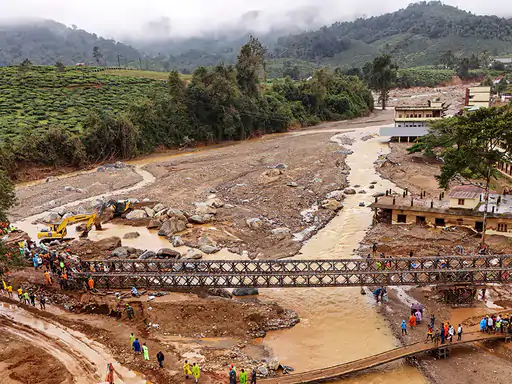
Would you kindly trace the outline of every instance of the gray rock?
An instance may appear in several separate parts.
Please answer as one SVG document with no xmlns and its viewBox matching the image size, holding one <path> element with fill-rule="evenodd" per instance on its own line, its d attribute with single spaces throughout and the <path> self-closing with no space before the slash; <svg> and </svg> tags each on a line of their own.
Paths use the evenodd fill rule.
<svg viewBox="0 0 512 384">
<path fill-rule="evenodd" d="M 166 216 L 173 217 L 177 216 L 179 217 L 184 216 L 184 212 L 180 210 L 171 208 L 169 208 L 166 213 L 168 215 Z"/>
<path fill-rule="evenodd" d="M 192 248 L 190 248 L 186 253 L 184 257 L 186 259 L 201 259 L 203 256 L 202 252 L 199 250 Z"/>
<path fill-rule="evenodd" d="M 204 203 L 208 206 L 214 208 L 220 208 L 224 206 L 224 202 L 220 199 L 218 198 L 213 198 L 208 200 Z"/>
<path fill-rule="evenodd" d="M 374 185 L 377 184 L 377 181 L 372 181 L 370 184 Z"/>
<path fill-rule="evenodd" d="M 352 195 L 356 194 L 356 190 L 352 188 L 348 188 L 344 190 L 344 193 L 347 195 Z"/>
<path fill-rule="evenodd" d="M 97 168 L 97 172 L 103 172 L 105 171 L 105 167 L 104 166 L 100 166 Z"/>
<path fill-rule="evenodd" d="M 356 188 L 359 188 L 361 186 L 357 184 L 352 187 Z"/>
<path fill-rule="evenodd" d="M 185 230 L 187 222 L 186 218 L 182 214 L 181 218 L 177 217 L 171 217 L 169 220 L 162 224 L 162 225 L 158 232 L 158 235 L 163 236 L 167 236 L 172 235 L 178 232 Z"/>
<path fill-rule="evenodd" d="M 67 211 L 65 207 L 59 207 L 54 210 L 55 214 L 56 212 L 59 216 L 63 216 L 65 215 Z"/>
<path fill-rule="evenodd" d="M 162 226 L 162 222 L 159 220 L 153 219 L 148 223 L 147 228 L 150 229 L 160 229 Z"/>
<path fill-rule="evenodd" d="M 286 164 L 282 163 L 275 165 L 274 168 L 277 169 L 283 170 L 288 168 L 288 166 Z"/>
<path fill-rule="evenodd" d="M 279 369 L 280 363 L 278 359 L 277 358 L 273 358 L 268 364 L 269 369 L 275 371 L 277 371 Z"/>
<path fill-rule="evenodd" d="M 198 245 L 201 246 L 214 246 L 216 245 L 205 233 L 198 241 Z"/>
<path fill-rule="evenodd" d="M 134 232 L 130 232 L 126 233 L 123 237 L 123 239 L 134 239 L 140 236 L 140 233 L 135 231 Z"/>
<path fill-rule="evenodd" d="M 249 228 L 256 229 L 261 228 L 263 224 L 262 220 L 258 218 L 251 218 L 246 220 L 246 223 Z"/>
<path fill-rule="evenodd" d="M 375 185 L 371 185 L 370 184 L 369 189 L 374 189 L 375 187 Z"/>
<path fill-rule="evenodd" d="M 368 193 L 364 190 L 361 190 L 357 192 L 360 194 L 364 194 Z"/>
<path fill-rule="evenodd" d="M 371 196 L 376 197 L 380 197 L 385 196 L 385 193 L 381 192 L 376 192 L 378 193 L 375 193 Z"/>
<path fill-rule="evenodd" d="M 190 222 L 198 224 L 205 224 L 211 222 L 213 218 L 213 215 L 211 214 L 205 214 L 201 215 L 195 214 L 196 215 L 192 215 L 189 219 Z"/>
<path fill-rule="evenodd" d="M 344 196 L 343 191 L 341 190 L 335 190 L 330 192 L 329 192 L 326 197 L 329 199 L 335 199 L 338 201 L 339 201 L 343 200 Z"/>
<path fill-rule="evenodd" d="M 169 248 L 162 248 L 156 253 L 156 257 L 159 258 L 170 258 L 179 259 L 181 258 L 181 254 L 177 251 L 173 250 Z"/>
<path fill-rule="evenodd" d="M 364 202 L 360 202 L 359 205 L 360 207 L 364 207 L 365 205 L 365 203 Z"/>
<path fill-rule="evenodd" d="M 342 149 L 344 150 L 338 150 L 333 152 L 336 154 L 345 155 L 349 155 L 353 154 L 353 151 L 349 149 Z"/>
<path fill-rule="evenodd" d="M 155 210 L 152 209 L 148 207 L 144 207 L 144 211 L 145 211 L 148 217 L 153 217 L 155 214 Z"/>
<path fill-rule="evenodd" d="M 313 181 L 313 183 L 323 183 L 323 180 L 320 178 L 314 178 Z"/>
<path fill-rule="evenodd" d="M 122 246 L 117 248 L 112 251 L 111 256 L 117 258 L 124 258 L 128 257 L 129 253 L 128 251 L 128 247 L 126 247 Z"/>
<path fill-rule="evenodd" d="M 215 215 L 217 212 L 216 208 L 215 208 L 212 206 L 207 205 L 206 201 L 201 203 L 196 203 L 196 207 L 194 211 L 195 214 L 198 215 L 203 215 L 208 214 Z"/>
<path fill-rule="evenodd" d="M 167 208 L 165 208 L 155 213 L 154 217 L 156 218 L 160 218 L 164 216 L 167 217 Z"/>
<path fill-rule="evenodd" d="M 58 213 L 54 212 L 51 212 L 42 220 L 47 223 L 52 223 L 60 220 L 60 216 Z"/>
<path fill-rule="evenodd" d="M 153 208 L 153 209 L 155 212 L 159 212 L 164 210 L 167 208 L 161 203 L 157 203 Z"/>
<path fill-rule="evenodd" d="M 60 241 L 56 240 L 54 240 L 50 242 L 50 246 L 55 246 L 60 245 Z"/>
<path fill-rule="evenodd" d="M 181 237 L 182 236 L 172 236 L 170 240 L 171 244 L 175 247 L 179 247 L 184 245 L 184 243 Z"/>
<path fill-rule="evenodd" d="M 219 252 L 220 250 L 221 249 L 216 246 L 208 245 L 203 245 L 198 249 L 204 253 L 209 254 L 213 254 Z"/>
<path fill-rule="evenodd" d="M 143 260 L 148 259 L 152 259 L 156 258 L 156 253 L 152 251 L 145 251 L 145 252 L 141 254 L 138 258 L 138 259 Z"/>
<path fill-rule="evenodd" d="M 75 192 L 76 190 L 76 188 L 71 186 L 66 186 L 65 185 L 64 190 L 70 192 Z"/>
<path fill-rule="evenodd" d="M 289 182 L 288 181 L 287 186 L 292 187 L 298 187 L 298 184 L 297 183 L 292 181 L 293 182 Z"/>
<path fill-rule="evenodd" d="M 148 217 L 147 213 L 143 210 L 135 210 L 131 212 L 130 212 L 126 215 L 126 219 L 131 220 L 143 219 Z"/>
<path fill-rule="evenodd" d="M 272 234 L 276 239 L 281 240 L 285 239 L 285 238 L 291 234 L 291 230 L 289 228 L 285 227 L 279 227 L 281 228 L 276 228 L 271 231 Z"/>
<path fill-rule="evenodd" d="M 235 296 L 239 296 L 258 295 L 259 293 L 259 292 L 258 288 L 236 288 L 238 289 L 233 289 L 232 294 Z"/>
</svg>

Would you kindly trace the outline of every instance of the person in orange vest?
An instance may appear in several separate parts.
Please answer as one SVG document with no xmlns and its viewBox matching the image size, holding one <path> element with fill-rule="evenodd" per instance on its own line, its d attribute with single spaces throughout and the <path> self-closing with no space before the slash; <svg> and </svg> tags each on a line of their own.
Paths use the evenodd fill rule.
<svg viewBox="0 0 512 384">
<path fill-rule="evenodd" d="M 48 285 L 52 285 L 52 281 L 51 276 L 48 270 L 47 269 L 44 273 L 45 278 L 46 280 L 46 284 Z"/>
<path fill-rule="evenodd" d="M 411 329 L 416 326 L 417 322 L 416 316 L 412 315 L 411 316 L 409 319 L 409 324 L 411 328 Z"/>
<path fill-rule="evenodd" d="M 115 371 L 112 363 L 109 363 L 107 366 L 107 372 L 105 381 L 110 384 L 114 384 L 114 375 Z"/>
<path fill-rule="evenodd" d="M 92 277 L 89 277 L 88 282 L 88 286 L 90 291 L 91 289 L 91 292 L 94 288 L 94 279 L 93 281 Z"/>
</svg>

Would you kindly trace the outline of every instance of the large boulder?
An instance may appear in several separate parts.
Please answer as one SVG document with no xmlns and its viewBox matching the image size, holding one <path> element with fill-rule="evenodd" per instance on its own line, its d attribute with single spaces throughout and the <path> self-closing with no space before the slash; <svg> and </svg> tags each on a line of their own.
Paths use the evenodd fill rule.
<svg viewBox="0 0 512 384">
<path fill-rule="evenodd" d="M 66 214 L 67 210 L 65 207 L 59 207 L 54 210 L 55 214 L 56 213 L 60 216 L 64 216 Z"/>
<path fill-rule="evenodd" d="M 111 256 L 115 258 L 124 258 L 128 257 L 129 253 L 129 247 L 126 247 L 122 246 L 117 248 L 112 251 Z"/>
<path fill-rule="evenodd" d="M 347 195 L 354 195 L 356 194 L 356 190 L 352 188 L 348 188 L 344 190 L 344 193 Z"/>
<path fill-rule="evenodd" d="M 145 251 L 137 258 L 141 260 L 150 259 L 155 259 L 156 257 L 156 253 L 152 251 Z"/>
<path fill-rule="evenodd" d="M 279 369 L 280 363 L 278 359 L 277 358 L 273 358 L 268 364 L 269 369 L 273 371 L 277 371 Z"/>
<path fill-rule="evenodd" d="M 166 207 L 161 203 L 157 203 L 153 208 L 153 209 L 155 212 L 159 212 L 165 210 Z"/>
<path fill-rule="evenodd" d="M 162 223 L 161 221 L 156 219 L 151 219 L 153 220 L 150 220 L 147 226 L 148 229 L 160 229 L 162 227 Z"/>
<path fill-rule="evenodd" d="M 326 197 L 329 199 L 334 199 L 338 201 L 344 200 L 343 199 L 344 195 L 342 190 L 336 190 L 329 192 Z"/>
<path fill-rule="evenodd" d="M 123 237 L 123 239 L 134 239 L 140 236 L 140 233 L 135 231 L 134 232 L 130 232 L 126 233 Z"/>
<path fill-rule="evenodd" d="M 327 199 L 322 201 L 321 204 L 321 208 L 333 211 L 335 212 L 343 208 L 343 206 L 338 200 L 331 198 L 332 199 Z"/>
<path fill-rule="evenodd" d="M 182 231 L 186 229 L 187 220 L 183 214 L 181 217 L 177 216 L 172 217 L 162 225 L 158 232 L 158 235 L 163 236 L 169 236 Z"/>
<path fill-rule="evenodd" d="M 147 213 L 143 210 L 135 210 L 131 212 L 130 212 L 126 215 L 126 219 L 131 220 L 143 219 L 148 217 Z"/>
<path fill-rule="evenodd" d="M 220 208 L 224 206 L 224 202 L 220 199 L 218 198 L 211 198 L 205 202 L 206 205 L 213 208 Z"/>
<path fill-rule="evenodd" d="M 56 222 L 60 220 L 60 215 L 56 212 L 51 212 L 42 220 L 47 223 L 51 223 Z"/>
<path fill-rule="evenodd" d="M 122 241 L 120 237 L 113 236 L 115 237 L 110 237 L 94 242 L 94 245 L 102 250 L 106 251 L 113 250 L 122 246 Z"/>
<path fill-rule="evenodd" d="M 207 214 L 214 215 L 217 213 L 216 207 L 215 209 L 213 206 L 206 205 L 208 204 L 206 202 L 203 202 L 199 203 L 195 203 L 196 207 L 193 212 L 197 215 L 203 215 Z"/>
<path fill-rule="evenodd" d="M 170 241 L 173 246 L 173 247 L 177 247 L 184 246 L 184 242 L 181 237 L 182 236 L 172 236 L 170 239 Z"/>
<path fill-rule="evenodd" d="M 144 211 L 145 211 L 148 217 L 153 217 L 155 214 L 155 210 L 152 209 L 148 207 L 144 207 Z"/>
<path fill-rule="evenodd" d="M 211 254 L 219 252 L 220 250 L 221 249 L 216 246 L 210 245 L 203 245 L 199 247 L 200 251 L 207 254 Z"/>
<path fill-rule="evenodd" d="M 216 245 L 206 234 L 202 236 L 201 236 L 199 240 L 198 241 L 198 245 L 201 246 L 214 246 Z"/>
<path fill-rule="evenodd" d="M 186 259 L 201 259 L 203 256 L 202 252 L 199 250 L 192 248 L 190 248 L 186 253 L 184 257 Z"/>
<path fill-rule="evenodd" d="M 279 240 L 283 240 L 284 239 L 291 234 L 291 230 L 289 228 L 283 227 L 279 227 L 281 228 L 276 228 L 271 231 L 271 232 L 273 236 L 274 237 Z"/>
<path fill-rule="evenodd" d="M 249 218 L 251 219 L 247 219 L 246 222 L 247 226 L 252 229 L 257 229 L 262 227 L 263 223 L 261 219 L 257 218 Z"/>
<path fill-rule="evenodd" d="M 232 294 L 235 296 L 239 296 L 258 295 L 259 293 L 259 292 L 258 288 L 237 288 L 232 291 Z"/>
<path fill-rule="evenodd" d="M 204 215 L 194 214 L 196 215 L 192 215 L 189 219 L 190 222 L 198 224 L 205 224 L 211 222 L 213 219 L 213 215 L 211 214 L 202 214 Z"/>
<path fill-rule="evenodd" d="M 159 258 L 170 258 L 179 259 L 181 258 L 181 254 L 177 251 L 173 250 L 169 248 L 162 248 L 156 253 L 156 257 Z"/>
</svg>

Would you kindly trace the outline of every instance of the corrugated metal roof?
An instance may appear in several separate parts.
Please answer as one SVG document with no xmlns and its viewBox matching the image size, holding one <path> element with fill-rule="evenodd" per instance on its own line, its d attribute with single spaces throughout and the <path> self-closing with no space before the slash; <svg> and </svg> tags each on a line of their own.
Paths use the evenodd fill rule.
<svg viewBox="0 0 512 384">
<path fill-rule="evenodd" d="M 399 137 L 418 137 L 426 135 L 428 132 L 428 127 L 381 127 L 379 132 L 380 136 Z"/>
<path fill-rule="evenodd" d="M 450 198 L 463 199 L 472 199 L 479 198 L 482 192 L 482 188 L 474 186 L 455 186 L 450 190 L 449 195 Z"/>
</svg>

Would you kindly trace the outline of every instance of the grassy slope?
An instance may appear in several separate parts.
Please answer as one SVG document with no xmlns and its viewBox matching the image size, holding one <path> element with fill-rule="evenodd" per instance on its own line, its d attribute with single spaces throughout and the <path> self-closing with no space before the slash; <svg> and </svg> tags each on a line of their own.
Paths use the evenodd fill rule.
<svg viewBox="0 0 512 384">
<path fill-rule="evenodd" d="M 106 71 L 98 71 L 94 68 L 67 68 L 65 72 L 56 72 L 55 67 L 43 66 L 34 66 L 26 74 L 21 75 L 16 67 L 0 67 L 0 139 L 12 139 L 21 135 L 27 130 L 45 131 L 49 125 L 58 125 L 63 126 L 73 132 L 80 132 L 83 121 L 91 109 L 95 108 L 116 113 L 122 112 L 134 100 L 148 92 L 154 86 L 160 86 L 162 82 L 158 82 L 153 79 L 165 80 L 169 74 L 156 72 L 122 70 Z"/>
</svg>

